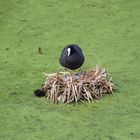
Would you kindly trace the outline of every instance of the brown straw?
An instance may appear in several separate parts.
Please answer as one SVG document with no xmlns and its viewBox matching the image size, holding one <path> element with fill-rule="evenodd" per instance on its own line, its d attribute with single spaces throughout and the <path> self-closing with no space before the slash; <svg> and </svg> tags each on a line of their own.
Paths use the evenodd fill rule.
<svg viewBox="0 0 140 140">
<path fill-rule="evenodd" d="M 74 102 L 83 101 L 87 100 L 88 102 L 95 101 L 99 99 L 103 96 L 107 94 L 111 94 L 115 88 L 111 78 L 108 75 L 105 69 L 100 68 L 102 67 L 97 66 L 96 67 L 90 70 L 82 72 L 78 74 L 62 73 L 45 74 L 47 75 L 47 77 L 45 83 L 42 85 L 41 90 L 46 93 L 46 96 L 51 102 L 56 103 L 60 102 L 63 103 L 69 103 Z"/>
</svg>

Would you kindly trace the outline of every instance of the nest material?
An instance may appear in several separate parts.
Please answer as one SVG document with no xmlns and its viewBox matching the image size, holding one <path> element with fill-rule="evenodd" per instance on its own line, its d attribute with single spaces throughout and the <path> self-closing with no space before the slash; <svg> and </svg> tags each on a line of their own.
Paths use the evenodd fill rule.
<svg viewBox="0 0 140 140">
<path fill-rule="evenodd" d="M 87 100 L 88 102 L 92 101 L 96 101 L 96 99 L 100 99 L 104 95 L 113 93 L 114 88 L 114 84 L 112 82 L 112 78 L 109 77 L 105 69 L 103 69 L 98 66 L 96 66 L 96 67 L 90 70 L 81 72 L 77 74 L 64 73 L 60 73 L 46 74 L 47 76 L 45 83 L 42 85 L 42 89 L 41 90 L 46 93 L 46 97 L 51 101 L 54 103 L 59 103 L 57 102 L 65 103 L 69 103 L 74 102 L 83 101 Z"/>
</svg>

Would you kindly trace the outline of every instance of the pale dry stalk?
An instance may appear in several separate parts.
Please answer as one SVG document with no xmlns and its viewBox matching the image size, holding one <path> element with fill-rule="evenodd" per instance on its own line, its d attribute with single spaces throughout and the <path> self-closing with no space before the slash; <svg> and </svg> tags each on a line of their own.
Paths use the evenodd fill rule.
<svg viewBox="0 0 140 140">
<path fill-rule="evenodd" d="M 96 66 L 96 67 L 90 70 L 79 73 L 74 75 L 75 74 L 66 73 L 60 72 L 62 73 L 45 74 L 47 77 L 41 89 L 46 93 L 46 97 L 51 101 L 54 103 L 59 103 L 57 102 L 63 103 L 67 103 L 76 102 L 80 101 L 85 102 L 86 99 L 89 102 L 97 100 L 101 98 L 102 96 L 113 93 L 114 87 L 114 85 L 112 81 L 112 78 L 109 78 L 108 74 L 105 69 L 103 69 L 98 66 Z"/>
</svg>

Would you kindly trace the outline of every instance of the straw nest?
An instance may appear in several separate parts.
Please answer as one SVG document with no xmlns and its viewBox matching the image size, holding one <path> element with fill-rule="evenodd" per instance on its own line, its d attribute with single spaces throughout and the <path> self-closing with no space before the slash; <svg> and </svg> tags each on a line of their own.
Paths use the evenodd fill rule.
<svg viewBox="0 0 140 140">
<path fill-rule="evenodd" d="M 97 66 L 96 67 L 90 70 L 79 72 L 81 73 L 75 74 L 62 72 L 62 73 L 45 74 L 47 77 L 44 84 L 42 85 L 41 89 L 45 94 L 45 95 L 48 99 L 54 103 L 59 103 L 57 102 L 64 103 L 68 103 L 81 101 L 85 102 L 87 100 L 88 102 L 95 101 L 105 95 L 113 93 L 114 87 L 114 85 L 112 81 L 112 78 L 108 76 L 108 74 L 105 69 L 100 68 L 102 67 Z"/>
</svg>

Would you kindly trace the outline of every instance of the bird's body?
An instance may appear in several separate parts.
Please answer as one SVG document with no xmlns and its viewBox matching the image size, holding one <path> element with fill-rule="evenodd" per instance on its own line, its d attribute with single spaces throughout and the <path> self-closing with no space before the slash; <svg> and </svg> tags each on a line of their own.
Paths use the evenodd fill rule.
<svg viewBox="0 0 140 140">
<path fill-rule="evenodd" d="M 60 59 L 60 62 L 61 66 L 62 66 L 68 69 L 74 70 L 79 68 L 83 65 L 84 61 L 84 57 L 83 53 L 81 49 L 78 45 L 72 44 L 67 46 L 62 50 L 62 51 Z"/>
</svg>

